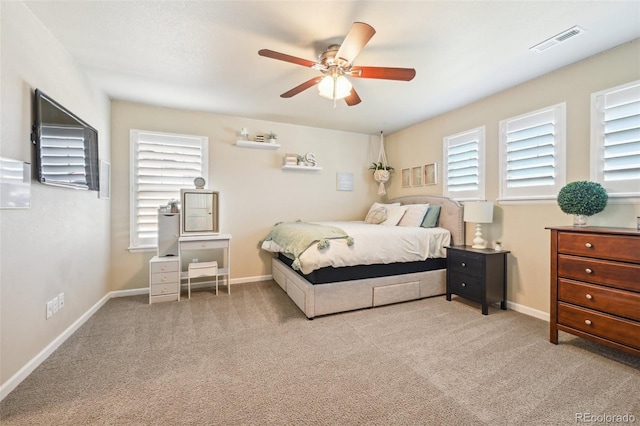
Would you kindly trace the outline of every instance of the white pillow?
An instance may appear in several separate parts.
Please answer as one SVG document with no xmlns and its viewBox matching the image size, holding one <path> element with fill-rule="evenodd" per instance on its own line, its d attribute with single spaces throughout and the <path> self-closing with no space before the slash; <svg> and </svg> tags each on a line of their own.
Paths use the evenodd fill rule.
<svg viewBox="0 0 640 426">
<path fill-rule="evenodd" d="M 408 208 L 402 218 L 398 224 L 398 226 L 415 227 L 420 227 L 427 212 L 429 204 L 413 204 L 404 206 Z"/>
<path fill-rule="evenodd" d="M 364 222 L 368 224 L 379 224 L 385 221 L 387 217 L 386 210 L 384 207 L 379 207 L 381 208 L 374 209 L 369 212 L 366 217 Z"/>
<path fill-rule="evenodd" d="M 374 202 L 372 206 L 370 208 L 367 214 L 365 217 L 373 212 L 373 211 L 382 207 L 383 208 L 393 207 L 400 206 L 400 203 L 384 204 L 376 202 Z"/>
<path fill-rule="evenodd" d="M 396 226 L 399 222 L 407 210 L 406 206 L 395 206 L 391 207 L 386 207 L 387 219 L 380 225 L 392 226 Z"/>
</svg>

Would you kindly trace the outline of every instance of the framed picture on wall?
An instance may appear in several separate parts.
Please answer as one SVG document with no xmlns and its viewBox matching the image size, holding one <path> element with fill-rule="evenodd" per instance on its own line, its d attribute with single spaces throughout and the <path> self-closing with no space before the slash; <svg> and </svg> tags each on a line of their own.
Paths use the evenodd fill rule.
<svg viewBox="0 0 640 426">
<path fill-rule="evenodd" d="M 410 168 L 405 168 L 401 170 L 402 183 L 402 187 L 410 187 L 411 182 L 410 180 L 411 176 L 411 172 Z"/>
<path fill-rule="evenodd" d="M 427 185 L 433 185 L 437 184 L 437 163 L 432 163 L 424 166 L 424 184 Z"/>
<path fill-rule="evenodd" d="M 422 166 L 416 166 L 418 167 L 413 167 L 411 170 L 411 186 L 422 186 L 423 168 Z"/>
</svg>

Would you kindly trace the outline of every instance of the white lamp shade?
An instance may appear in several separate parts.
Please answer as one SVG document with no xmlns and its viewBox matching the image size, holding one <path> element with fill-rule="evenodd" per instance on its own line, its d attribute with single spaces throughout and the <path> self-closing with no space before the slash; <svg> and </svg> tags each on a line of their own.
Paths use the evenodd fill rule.
<svg viewBox="0 0 640 426">
<path fill-rule="evenodd" d="M 493 223 L 493 203 L 488 201 L 482 201 L 480 202 L 466 202 L 464 205 L 464 222 L 483 223 Z"/>
<path fill-rule="evenodd" d="M 324 97 L 330 99 L 340 99 L 344 98 L 349 95 L 352 88 L 352 84 L 350 82 L 345 76 L 341 75 L 335 78 L 335 80 L 333 76 L 327 75 L 322 79 L 318 85 L 319 94 Z M 336 85 L 335 98 L 334 97 L 334 84 Z"/>
</svg>

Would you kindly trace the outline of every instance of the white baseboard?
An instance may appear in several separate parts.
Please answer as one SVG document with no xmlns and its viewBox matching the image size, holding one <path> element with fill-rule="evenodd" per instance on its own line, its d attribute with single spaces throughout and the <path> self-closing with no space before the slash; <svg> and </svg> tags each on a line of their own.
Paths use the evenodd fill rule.
<svg viewBox="0 0 640 426">
<path fill-rule="evenodd" d="M 546 312 L 542 311 L 523 305 L 508 301 L 507 302 L 507 308 L 539 319 L 549 322 L 550 320 L 550 314 Z"/>
</svg>

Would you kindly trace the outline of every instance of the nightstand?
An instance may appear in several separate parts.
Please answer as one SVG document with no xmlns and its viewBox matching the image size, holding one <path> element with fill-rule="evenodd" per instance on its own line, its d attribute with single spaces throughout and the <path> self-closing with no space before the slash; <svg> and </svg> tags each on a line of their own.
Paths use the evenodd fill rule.
<svg viewBox="0 0 640 426">
<path fill-rule="evenodd" d="M 164 257 L 154 256 L 149 262 L 149 304 L 166 301 L 180 300 L 180 258 L 177 256 L 168 256 Z"/>
<path fill-rule="evenodd" d="M 448 246 L 447 251 L 447 267 L 446 300 L 450 301 L 452 293 L 482 305 L 482 314 L 487 315 L 489 305 L 500 301 L 500 308 L 506 311 L 506 269 L 507 263 L 506 258 L 509 251 L 496 251 L 492 249 L 475 249 L 470 246 Z"/>
</svg>

